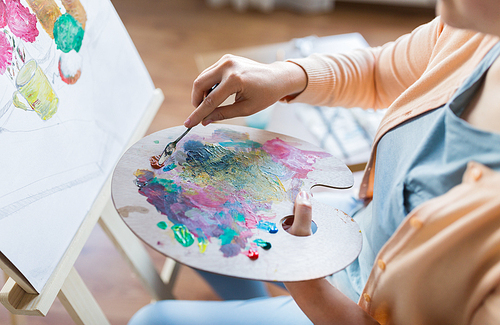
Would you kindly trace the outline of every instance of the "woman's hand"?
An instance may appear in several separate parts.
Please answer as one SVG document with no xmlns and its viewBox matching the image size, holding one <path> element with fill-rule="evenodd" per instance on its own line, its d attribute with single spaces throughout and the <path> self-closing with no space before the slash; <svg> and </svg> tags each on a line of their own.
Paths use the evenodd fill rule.
<svg viewBox="0 0 500 325">
<path fill-rule="evenodd" d="M 202 72 L 194 82 L 191 97 L 192 103 L 196 108 L 184 123 L 185 127 L 192 127 L 201 122 L 206 125 L 214 121 L 218 121 L 239 116 L 248 116 L 266 108 L 286 96 L 293 96 L 303 91 L 307 84 L 307 76 L 301 67 L 291 62 L 275 62 L 271 64 L 263 64 L 244 58 L 231 55 L 225 55 L 216 63 Z M 235 104 L 219 107 L 231 94 L 235 94 Z M 216 84 L 220 84 L 210 94 L 206 93 Z"/>
<path fill-rule="evenodd" d="M 359 306 L 330 284 L 326 278 L 305 281 L 289 282 L 284 284 L 300 308 L 314 324 L 354 324 L 359 325 L 366 324 L 379 324 Z M 290 225 L 284 225 L 284 229 L 290 233 L 297 236 L 306 236 L 311 235 L 312 207 L 310 200 L 310 194 L 304 191 L 298 194 L 295 201 L 293 223 Z"/>
</svg>

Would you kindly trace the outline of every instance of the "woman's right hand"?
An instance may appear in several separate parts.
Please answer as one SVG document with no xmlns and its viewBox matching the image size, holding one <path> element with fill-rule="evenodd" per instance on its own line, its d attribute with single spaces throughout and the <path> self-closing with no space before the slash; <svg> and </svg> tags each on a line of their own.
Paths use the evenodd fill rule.
<svg viewBox="0 0 500 325">
<path fill-rule="evenodd" d="M 194 82 L 191 97 L 192 103 L 196 108 L 184 123 L 185 127 L 192 127 L 200 123 L 206 125 L 212 122 L 240 116 L 248 116 L 266 108 L 286 96 L 295 96 L 304 90 L 307 84 L 307 77 L 303 69 L 294 63 L 277 61 L 271 64 L 264 64 L 248 59 L 231 55 L 225 55 L 216 63 L 201 73 Z M 231 94 L 235 94 L 235 102 L 230 105 L 219 107 Z M 208 91 L 216 84 L 220 85 L 208 94 Z"/>
</svg>

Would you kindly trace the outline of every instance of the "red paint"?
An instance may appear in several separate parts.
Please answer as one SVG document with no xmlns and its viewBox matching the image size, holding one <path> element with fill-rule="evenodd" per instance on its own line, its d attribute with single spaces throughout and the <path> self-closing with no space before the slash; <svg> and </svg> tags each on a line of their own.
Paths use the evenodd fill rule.
<svg viewBox="0 0 500 325">
<path fill-rule="evenodd" d="M 151 167 L 155 169 L 159 169 L 163 167 L 164 166 L 164 162 L 163 164 L 159 164 L 159 161 L 160 155 L 156 155 L 158 156 L 154 156 L 150 157 L 150 163 Z"/>
<path fill-rule="evenodd" d="M 74 76 L 69 75 L 65 75 L 61 68 L 61 60 L 60 58 L 58 65 L 58 70 L 62 81 L 69 85 L 74 84 L 77 82 L 81 75 L 81 71 L 80 68 Z"/>
<path fill-rule="evenodd" d="M 246 254 L 250 259 L 254 260 L 258 259 L 259 255 L 258 251 L 253 249 L 250 249 Z"/>
</svg>

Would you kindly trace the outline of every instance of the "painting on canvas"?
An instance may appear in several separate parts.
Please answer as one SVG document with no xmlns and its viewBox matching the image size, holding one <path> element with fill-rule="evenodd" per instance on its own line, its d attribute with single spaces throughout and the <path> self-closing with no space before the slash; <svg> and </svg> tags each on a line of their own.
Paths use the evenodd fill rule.
<svg viewBox="0 0 500 325">
<path fill-rule="evenodd" d="M 66 249 L 120 156 L 152 97 L 154 86 L 144 65 L 110 1 L 95 0 L 0 0 L 0 183 L 0 252 L 15 265 L 37 291 L 41 290 Z"/>
</svg>

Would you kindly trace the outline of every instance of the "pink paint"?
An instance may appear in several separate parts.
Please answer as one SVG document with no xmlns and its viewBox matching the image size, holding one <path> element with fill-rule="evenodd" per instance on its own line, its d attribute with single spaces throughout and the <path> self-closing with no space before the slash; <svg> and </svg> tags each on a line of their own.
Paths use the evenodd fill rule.
<svg viewBox="0 0 500 325">
<path fill-rule="evenodd" d="M 39 33 L 38 29 L 36 27 L 37 20 L 36 19 L 36 15 L 31 13 L 28 8 L 22 5 L 19 0 L 6 0 L 6 9 L 7 23 L 9 28 L 14 35 L 20 38 L 25 41 L 30 42 L 34 42 Z"/>
<path fill-rule="evenodd" d="M 0 1 L 0 28 L 4 28 L 7 24 L 7 20 L 6 7 L 5 3 L 2 1 Z"/>
<path fill-rule="evenodd" d="M 221 191 L 216 189 L 211 186 L 207 186 L 202 192 L 195 184 L 186 183 L 185 190 L 186 191 L 192 190 L 195 194 L 189 196 L 189 201 L 191 201 L 194 206 L 201 207 L 217 208 L 220 206 L 221 202 L 225 202 L 228 198 L 223 195 L 224 194 L 219 192 Z"/>
<path fill-rule="evenodd" d="M 263 144 L 262 148 L 273 157 L 274 161 L 286 166 L 291 170 L 295 172 L 294 178 L 299 178 L 301 179 L 306 178 L 308 173 L 314 170 L 313 165 L 319 158 L 329 157 L 330 155 L 325 152 L 307 151 L 296 148 L 280 139 L 276 138 L 277 139 L 270 140 Z"/>
<path fill-rule="evenodd" d="M 267 221 L 267 220 L 271 220 L 276 216 L 265 216 L 260 214 L 256 214 L 252 213 L 249 211 L 246 215 L 245 221 L 246 227 L 250 228 L 251 229 L 255 229 L 257 228 L 257 224 L 262 220 Z"/>
<path fill-rule="evenodd" d="M 12 52 L 13 50 L 11 45 L 9 41 L 4 33 L 0 32 L 0 75 L 2 75 L 5 73 L 7 66 L 11 65 L 12 61 Z"/>
<path fill-rule="evenodd" d="M 195 238 L 202 238 L 220 244 L 220 250 L 225 258 L 244 254 L 253 259 L 257 259 L 259 254 L 257 244 L 248 242 L 254 234 L 263 230 L 274 233 L 278 230 L 275 223 L 269 222 L 276 217 L 272 206 L 287 200 L 291 203 L 295 198 L 294 194 L 299 191 L 308 173 L 314 170 L 313 166 L 321 157 L 330 157 L 329 153 L 302 150 L 295 147 L 296 143 L 287 143 L 279 139 L 269 140 L 263 144 L 250 140 L 247 133 L 221 129 L 215 131 L 211 137 L 202 138 L 194 135 L 182 145 L 172 157 L 175 161 L 175 168 L 136 173 L 139 192 L 174 224 L 184 225 Z"/>
</svg>

